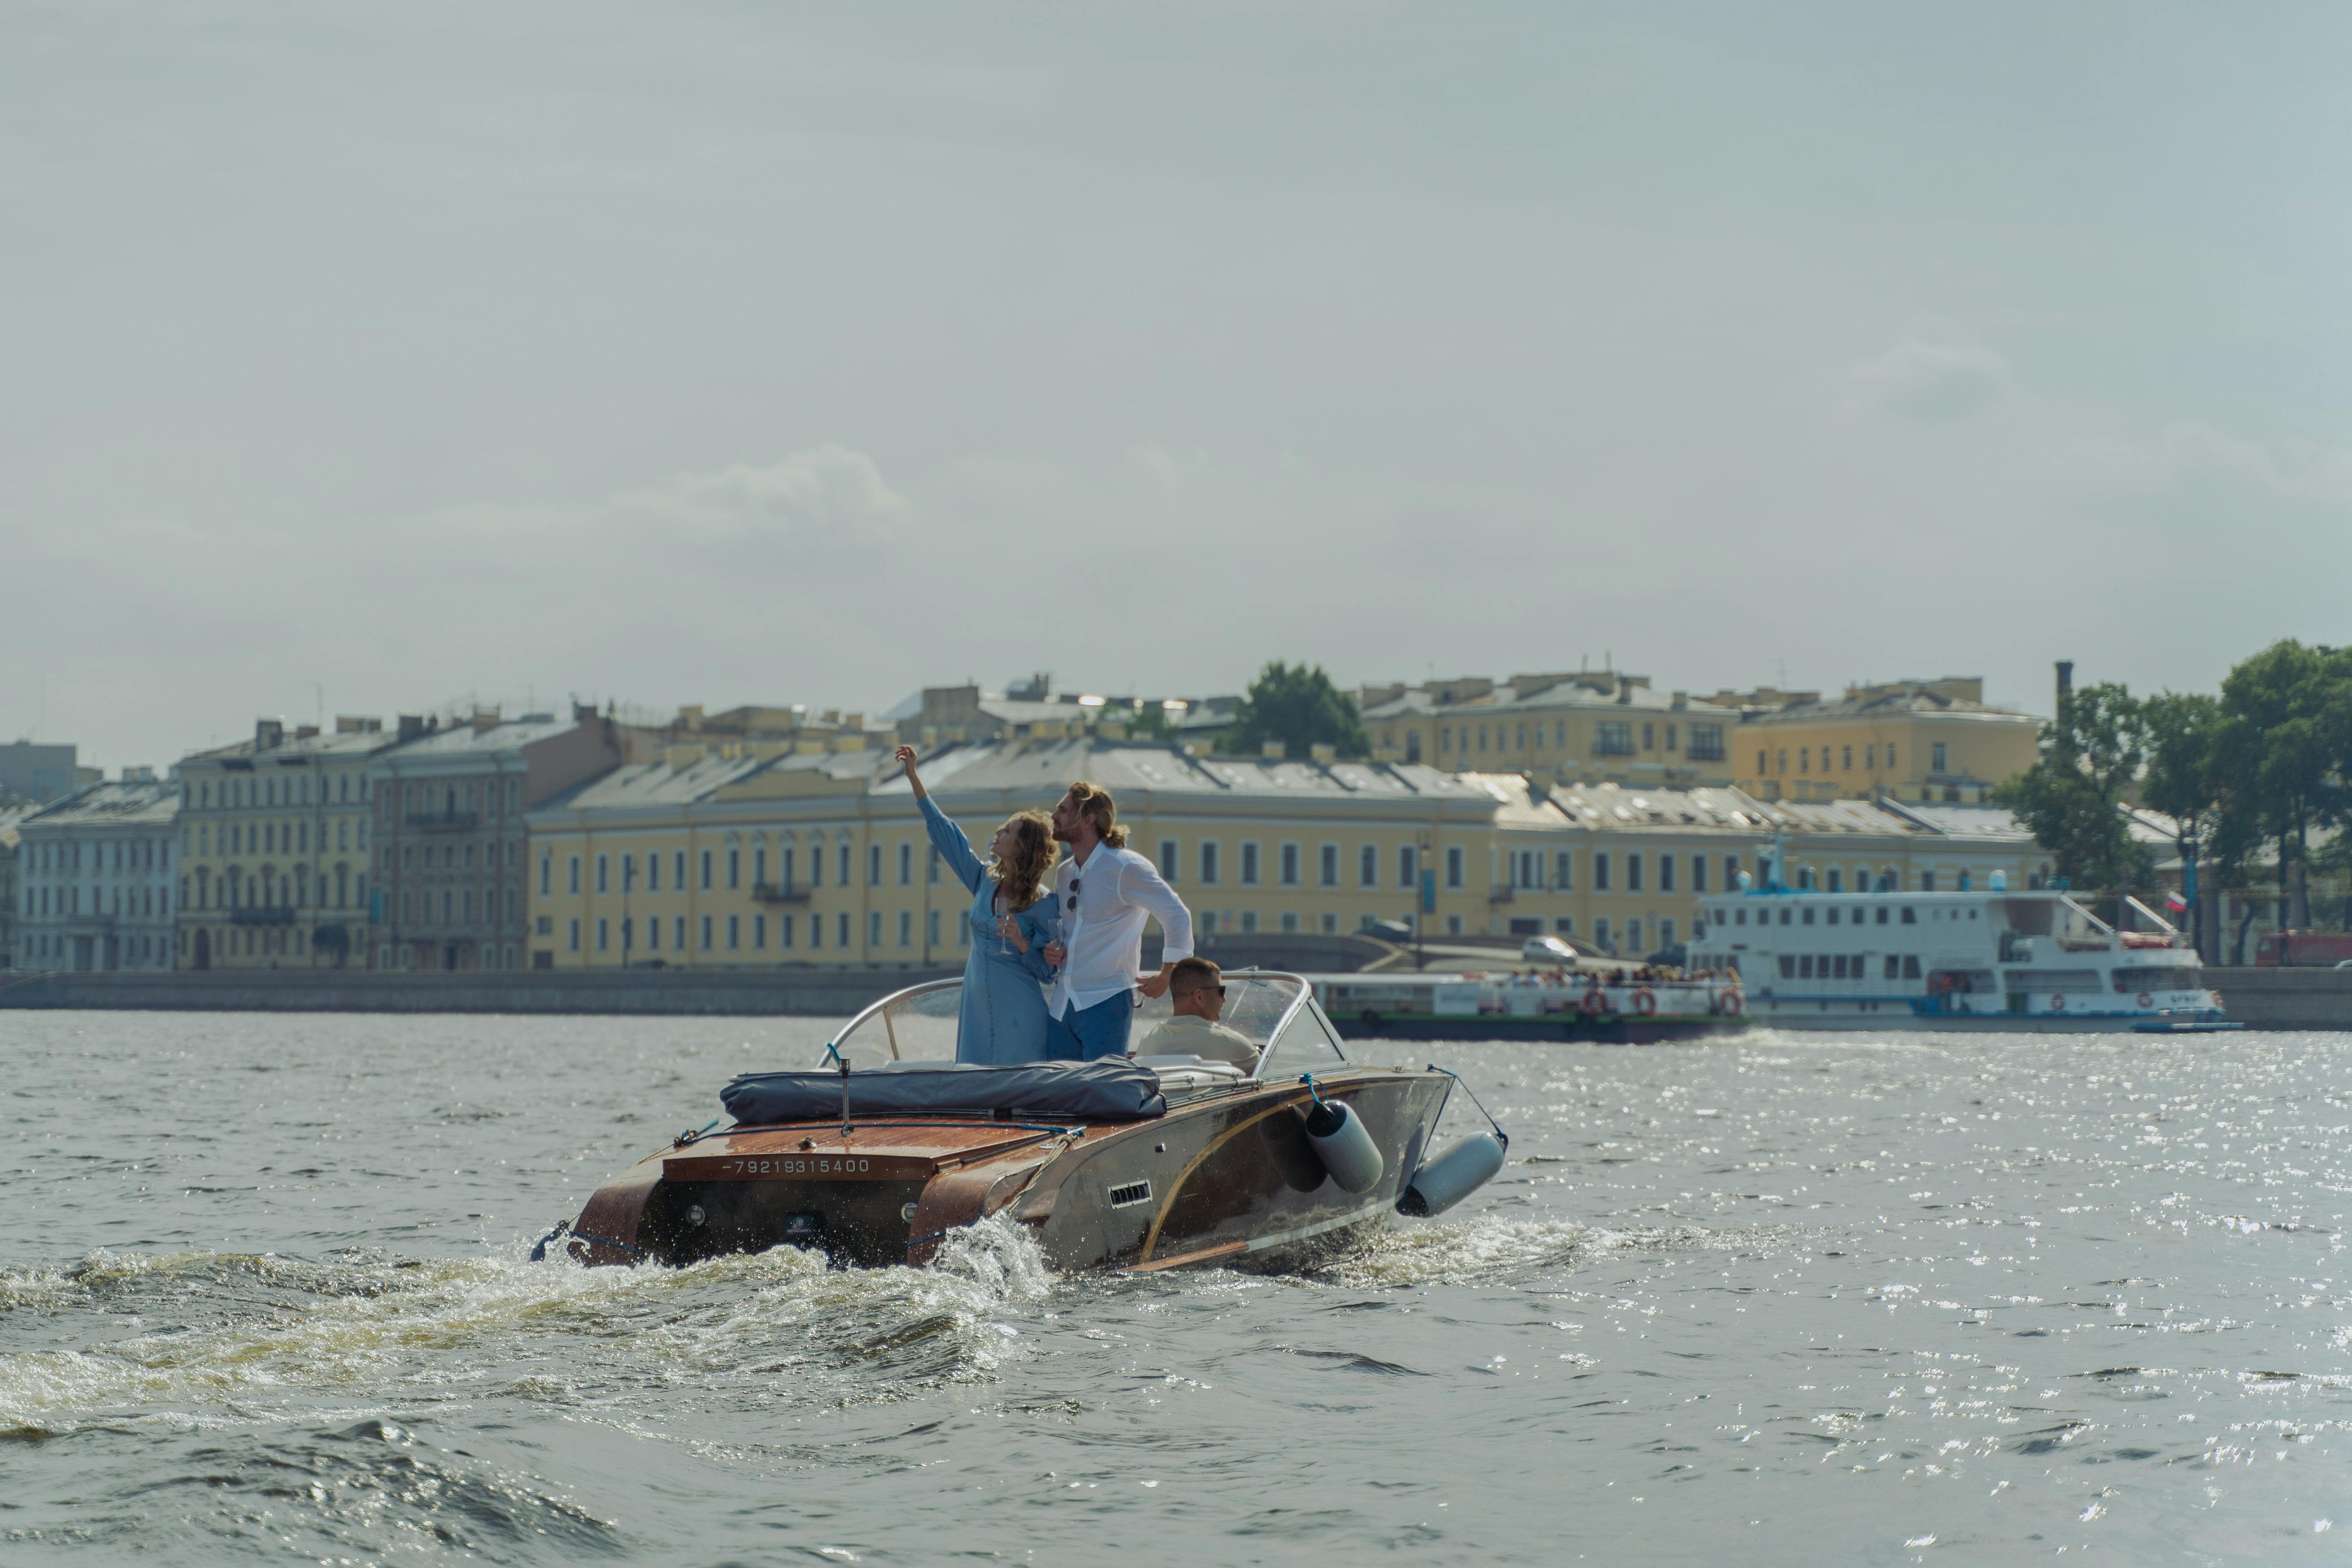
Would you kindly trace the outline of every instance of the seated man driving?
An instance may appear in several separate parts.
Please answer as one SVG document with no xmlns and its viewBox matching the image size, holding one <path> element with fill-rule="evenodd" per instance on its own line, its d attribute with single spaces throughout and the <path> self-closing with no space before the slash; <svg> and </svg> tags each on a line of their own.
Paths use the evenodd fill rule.
<svg viewBox="0 0 2352 1568">
<path fill-rule="evenodd" d="M 1175 963 L 1171 973 L 1169 993 L 1174 1016 L 1156 1028 L 1133 1049 L 1134 1056 L 1191 1056 L 1234 1064 L 1246 1070 L 1255 1062 L 1258 1051 L 1247 1036 L 1219 1023 L 1225 994 L 1219 967 L 1213 962 L 1194 954 Z"/>
</svg>

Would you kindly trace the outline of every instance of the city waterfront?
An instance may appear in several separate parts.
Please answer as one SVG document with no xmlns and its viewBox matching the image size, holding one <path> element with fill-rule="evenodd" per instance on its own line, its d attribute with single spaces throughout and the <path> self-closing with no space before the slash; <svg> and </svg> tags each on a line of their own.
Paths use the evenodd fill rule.
<svg viewBox="0 0 2352 1568">
<path fill-rule="evenodd" d="M 1358 1048 L 1459 1069 L 1515 1134 L 1506 1173 L 1462 1209 L 1309 1277 L 1053 1275 L 1018 1238 L 983 1227 L 934 1270 L 833 1271 L 789 1251 L 668 1273 L 528 1264 L 529 1242 L 612 1170 L 716 1110 L 715 1089 L 736 1069 L 806 1062 L 824 1030 L 819 1020 L 43 1013 L 9 1016 L 12 1205 L 0 1234 L 0 1532 L 9 1562 L 324 1560 L 1055 1561 L 1110 1550 L 1142 1563 L 1400 1553 L 1429 1561 L 2010 1561 L 2027 1554 L 2282 1563 L 2333 1560 L 2352 1397 L 2341 1250 L 2348 1036 L 2279 1032 L 2215 1038 L 1782 1036 L 1667 1047 L 1461 1045 Z"/>
</svg>

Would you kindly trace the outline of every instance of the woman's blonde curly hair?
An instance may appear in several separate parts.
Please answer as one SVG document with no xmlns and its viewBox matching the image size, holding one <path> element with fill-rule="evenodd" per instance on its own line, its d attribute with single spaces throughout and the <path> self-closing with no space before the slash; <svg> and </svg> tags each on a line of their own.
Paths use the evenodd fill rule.
<svg viewBox="0 0 2352 1568">
<path fill-rule="evenodd" d="M 1024 811 L 1010 816 L 1003 826 L 1015 834 L 1017 848 L 1010 862 L 999 860 L 990 869 L 1003 890 L 1006 908 L 1015 912 L 1025 910 L 1045 895 L 1045 884 L 1057 854 L 1049 818 L 1038 811 Z"/>
</svg>

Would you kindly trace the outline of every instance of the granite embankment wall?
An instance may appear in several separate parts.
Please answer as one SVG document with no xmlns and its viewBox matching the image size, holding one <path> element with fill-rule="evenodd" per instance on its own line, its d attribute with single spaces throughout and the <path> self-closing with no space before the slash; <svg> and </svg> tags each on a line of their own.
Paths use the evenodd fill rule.
<svg viewBox="0 0 2352 1568">
<path fill-rule="evenodd" d="M 2210 967 L 2205 972 L 2208 984 L 2220 992 L 2228 1016 L 2244 1023 L 2252 1029 L 2311 1030 L 2352 1030 L 2352 971 L 2309 968 L 2272 969 Z"/>
<path fill-rule="evenodd" d="M 344 970 L 214 971 L 160 973 L 0 973 L 0 1009 L 149 1009 L 152 1010 L 663 1015 L 757 1015 L 845 1016 L 896 989 L 961 973 L 960 967 L 911 967 L 887 969 L 530 971 L 516 973 L 398 973 Z M 1392 951 L 1381 943 L 1350 936 L 1268 933 L 1214 938 L 1205 951 L 1225 966 L 1349 971 Z M 1157 937 L 1146 942 L 1145 963 L 1157 965 Z"/>
</svg>

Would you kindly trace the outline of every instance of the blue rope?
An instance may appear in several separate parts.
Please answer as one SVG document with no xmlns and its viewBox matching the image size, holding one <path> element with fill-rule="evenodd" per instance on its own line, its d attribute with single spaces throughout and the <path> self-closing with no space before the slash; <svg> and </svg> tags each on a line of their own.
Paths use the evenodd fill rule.
<svg viewBox="0 0 2352 1568">
<path fill-rule="evenodd" d="M 1502 1144 L 1507 1151 L 1509 1136 L 1478 1100 L 1475 1092 L 1458 1074 L 1433 1064 L 1428 1064 L 1428 1070 L 1439 1072 L 1454 1079 L 1472 1100 L 1474 1105 L 1489 1122 Z"/>
<path fill-rule="evenodd" d="M 1318 1107 L 1324 1103 L 1321 1099 L 1318 1087 L 1315 1084 L 1312 1074 L 1309 1072 L 1301 1074 L 1301 1082 L 1308 1088 L 1312 1100 Z"/>
</svg>

